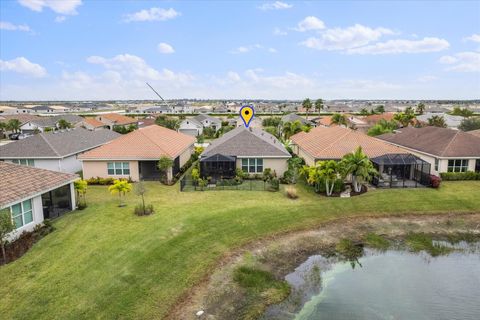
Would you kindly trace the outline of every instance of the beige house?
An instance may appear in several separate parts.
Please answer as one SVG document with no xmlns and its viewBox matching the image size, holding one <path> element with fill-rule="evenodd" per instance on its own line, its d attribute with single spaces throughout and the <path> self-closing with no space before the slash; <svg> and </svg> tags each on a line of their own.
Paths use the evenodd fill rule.
<svg viewBox="0 0 480 320">
<path fill-rule="evenodd" d="M 400 129 L 393 133 L 378 136 L 377 138 L 396 146 L 400 146 L 406 150 L 431 164 L 431 174 L 438 175 L 443 172 L 464 172 L 469 171 L 480 172 L 480 137 L 462 131 L 430 126 L 421 128 L 408 127 Z"/>
<path fill-rule="evenodd" d="M 262 130 L 255 128 L 247 128 L 240 126 L 223 135 L 222 137 L 213 141 L 211 145 L 207 147 L 201 155 L 200 164 L 201 175 L 205 177 L 235 177 L 235 169 L 241 169 L 245 172 L 251 175 L 262 174 L 265 168 L 269 168 L 276 173 L 278 177 L 283 176 L 284 172 L 288 170 L 288 159 L 292 157 L 280 141 L 270 134 Z"/>
<path fill-rule="evenodd" d="M 166 128 L 155 125 L 152 125 L 147 127 L 141 128 L 130 133 L 122 136 L 98 148 L 92 150 L 81 155 L 79 158 L 82 162 L 83 171 L 83 175 L 85 179 L 96 177 L 130 178 L 135 181 L 144 180 L 156 180 L 160 179 L 161 173 L 157 166 L 159 159 L 165 156 L 173 160 L 173 167 L 168 170 L 167 174 L 169 181 L 190 158 L 194 148 L 195 138 Z"/>
</svg>

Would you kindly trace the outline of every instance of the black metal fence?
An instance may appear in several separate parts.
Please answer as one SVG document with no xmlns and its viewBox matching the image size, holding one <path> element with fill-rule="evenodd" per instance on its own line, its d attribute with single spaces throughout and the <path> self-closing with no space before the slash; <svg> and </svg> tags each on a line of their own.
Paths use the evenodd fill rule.
<svg viewBox="0 0 480 320">
<path fill-rule="evenodd" d="M 184 192 L 193 191 L 205 191 L 232 190 L 255 191 L 279 191 L 278 185 L 273 184 L 260 180 L 243 180 L 240 184 L 234 180 L 218 180 L 214 183 L 209 183 L 205 186 L 201 186 L 194 180 L 185 177 L 180 180 L 180 191 Z"/>
</svg>

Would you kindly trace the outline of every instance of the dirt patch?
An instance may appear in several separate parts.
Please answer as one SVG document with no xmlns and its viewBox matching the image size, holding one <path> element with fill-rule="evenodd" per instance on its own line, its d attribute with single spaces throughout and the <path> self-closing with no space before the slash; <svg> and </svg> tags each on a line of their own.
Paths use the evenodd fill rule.
<svg viewBox="0 0 480 320">
<path fill-rule="evenodd" d="M 230 253 L 217 264 L 214 272 L 182 298 L 170 312 L 166 319 L 243 319 L 244 312 L 251 303 L 245 293 L 244 288 L 239 287 L 232 277 L 233 271 L 240 265 L 255 265 L 272 274 L 278 279 L 282 279 L 310 256 L 319 253 L 323 255 L 335 254 L 335 247 L 339 240 L 345 238 L 360 242 L 367 234 L 374 233 L 389 239 L 397 239 L 412 233 L 425 233 L 434 235 L 451 236 L 457 234 L 470 234 L 480 239 L 480 213 L 468 214 L 418 215 L 386 217 L 361 217 L 342 219 L 326 223 L 312 230 L 300 231 L 272 237 L 256 242 Z M 199 310 L 205 311 L 201 316 L 195 316 Z"/>
</svg>

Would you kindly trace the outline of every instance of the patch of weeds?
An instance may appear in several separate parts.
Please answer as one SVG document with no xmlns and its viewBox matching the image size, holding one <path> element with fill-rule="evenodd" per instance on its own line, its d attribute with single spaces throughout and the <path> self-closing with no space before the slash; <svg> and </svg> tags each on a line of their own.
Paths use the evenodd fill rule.
<svg viewBox="0 0 480 320">
<path fill-rule="evenodd" d="M 464 241 L 468 243 L 473 243 L 480 240 L 480 235 L 472 233 L 454 233 L 452 234 L 448 234 L 447 237 L 447 241 L 452 244 L 456 244 L 460 242 Z"/>
<path fill-rule="evenodd" d="M 437 243 L 433 243 L 433 239 L 430 235 L 423 233 L 412 233 L 407 236 L 406 241 L 407 246 L 413 251 L 416 252 L 425 251 L 435 258 L 435 256 L 444 255 L 450 253 L 453 249 Z"/>
<path fill-rule="evenodd" d="M 245 266 L 238 267 L 240 268 L 235 269 L 233 278 L 236 283 L 246 290 L 246 298 L 248 302 L 246 307 L 242 311 L 242 319 L 256 319 L 263 314 L 267 306 L 273 304 L 283 301 L 290 293 L 290 286 L 286 281 L 278 280 L 269 272 L 257 268 Z"/>
<path fill-rule="evenodd" d="M 344 257 L 349 260 L 355 260 L 359 258 L 363 255 L 363 246 L 361 245 L 355 244 L 352 240 L 348 239 L 341 239 L 339 243 L 336 246 L 336 251 L 342 255 Z"/>
<path fill-rule="evenodd" d="M 369 233 L 365 236 L 364 240 L 367 245 L 367 246 L 380 250 L 386 250 L 390 247 L 390 243 L 387 239 L 380 235 L 373 233 Z"/>
</svg>

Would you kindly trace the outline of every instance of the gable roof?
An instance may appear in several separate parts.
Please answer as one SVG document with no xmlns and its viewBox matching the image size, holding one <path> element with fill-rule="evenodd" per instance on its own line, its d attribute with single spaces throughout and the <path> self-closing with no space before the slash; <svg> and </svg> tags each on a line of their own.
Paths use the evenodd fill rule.
<svg viewBox="0 0 480 320">
<path fill-rule="evenodd" d="M 304 151 L 316 159 L 340 159 L 346 154 L 354 151 L 357 147 L 361 146 L 365 154 L 370 158 L 372 158 L 387 154 L 395 154 L 408 153 L 407 151 L 371 137 L 358 131 L 338 126 L 331 127 L 319 127 L 311 129 L 309 133 L 301 132 L 291 137 L 292 142 L 300 147 Z"/>
<path fill-rule="evenodd" d="M 101 145 L 118 137 L 120 134 L 109 130 L 91 131 L 81 128 L 69 130 L 36 134 L 30 137 L 7 144 L 0 147 L 0 159 L 32 158 L 30 159 L 41 158 L 61 158 L 88 150 Z"/>
<path fill-rule="evenodd" d="M 22 125 L 30 121 L 33 121 L 40 118 L 39 116 L 28 114 L 16 114 L 12 115 L 0 115 L 0 122 L 5 122 L 5 123 L 12 119 L 18 119 L 21 123 Z"/>
<path fill-rule="evenodd" d="M 134 131 L 119 137 L 107 144 L 89 151 L 79 156 L 79 159 L 86 160 L 158 160 L 161 156 L 166 156 L 171 158 L 175 158 L 189 147 L 193 145 L 196 140 L 194 137 L 163 127 L 156 125 L 151 125 Z"/>
<path fill-rule="evenodd" d="M 88 125 L 94 128 L 97 128 L 105 126 L 105 124 L 101 122 L 94 118 L 90 117 L 85 117 L 87 118 L 84 118 L 83 122 Z"/>
<path fill-rule="evenodd" d="M 443 157 L 480 157 L 480 137 L 457 130 L 450 129 L 431 126 L 420 128 L 409 127 L 400 129 L 394 133 L 384 134 L 376 137 L 380 139 L 390 143 L 433 155 Z"/>
<path fill-rule="evenodd" d="M 379 122 L 379 121 L 383 119 L 383 120 L 390 121 L 394 119 L 395 113 L 393 112 L 384 112 L 386 113 L 370 115 L 364 117 L 363 120 L 368 124 L 375 124 Z"/>
<path fill-rule="evenodd" d="M 61 120 L 65 120 L 73 125 L 75 125 L 78 123 L 82 122 L 85 118 L 75 115 L 70 115 L 66 114 L 68 115 L 46 116 L 42 117 L 38 117 L 32 120 L 28 121 L 29 122 L 35 124 L 40 127 L 55 127 L 57 123 Z"/>
<path fill-rule="evenodd" d="M 208 157 L 216 154 L 220 154 L 228 156 L 247 157 L 269 157 L 273 158 L 277 157 L 284 158 L 292 157 L 290 155 L 281 142 L 272 135 L 262 130 L 254 128 L 247 128 L 243 126 L 240 126 L 226 133 L 221 137 L 213 141 L 204 151 L 200 157 Z"/>
<path fill-rule="evenodd" d="M 135 123 L 137 122 L 137 120 L 117 113 L 108 113 L 106 114 L 102 114 L 97 116 L 97 119 L 102 122 L 104 122 L 104 120 L 107 120 L 116 124 L 117 125 L 123 125 Z"/>
<path fill-rule="evenodd" d="M 32 197 L 36 195 L 59 187 L 69 183 L 77 179 L 79 177 L 75 174 L 63 173 L 21 165 L 18 165 L 4 162 L 0 162 L 0 181 L 3 181 L 0 185 L 0 207 L 4 207 Z"/>
<path fill-rule="evenodd" d="M 311 124 L 311 122 L 300 116 L 294 113 L 290 113 L 283 116 L 282 115 L 281 121 L 284 122 L 292 122 L 299 121 L 303 124 L 305 125 L 307 124 Z"/>
</svg>

